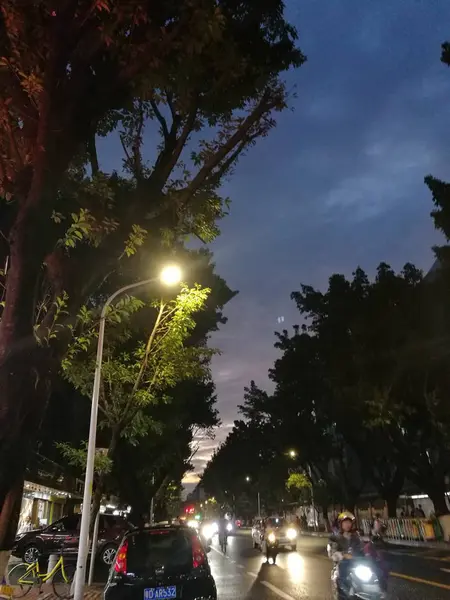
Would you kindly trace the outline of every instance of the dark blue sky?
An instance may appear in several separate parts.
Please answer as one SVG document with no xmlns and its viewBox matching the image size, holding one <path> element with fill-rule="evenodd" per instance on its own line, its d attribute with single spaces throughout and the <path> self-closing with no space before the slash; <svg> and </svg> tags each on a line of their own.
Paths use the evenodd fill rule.
<svg viewBox="0 0 450 600">
<path fill-rule="evenodd" d="M 222 224 L 222 235 L 213 246 L 218 271 L 239 294 L 227 307 L 228 324 L 211 341 L 224 353 L 213 362 L 223 426 L 214 442 L 205 440 L 197 456 L 196 468 L 201 470 L 216 443 L 223 439 L 236 415 L 236 407 L 242 400 L 244 386 L 253 378 L 261 386 L 269 386 L 267 372 L 276 357 L 273 332 L 301 321 L 289 295 L 303 282 L 324 289 L 332 272 L 351 274 L 358 264 L 371 274 L 382 259 L 398 270 L 408 260 L 427 271 L 433 261 L 431 247 L 438 239 L 429 215 L 433 202 L 422 178 L 429 173 L 450 180 L 449 148 L 450 70 L 440 62 L 440 44 L 450 37 L 450 2 L 443 0 L 292 0 L 286 4 L 288 17 L 298 27 L 300 48 L 308 55 L 308 63 L 288 77 L 289 85 L 295 85 L 298 97 L 292 101 L 293 112 L 287 111 L 280 117 L 277 129 L 242 160 L 224 192 L 232 198 L 231 214 Z M 286 320 L 279 326 L 278 316 Z"/>
</svg>

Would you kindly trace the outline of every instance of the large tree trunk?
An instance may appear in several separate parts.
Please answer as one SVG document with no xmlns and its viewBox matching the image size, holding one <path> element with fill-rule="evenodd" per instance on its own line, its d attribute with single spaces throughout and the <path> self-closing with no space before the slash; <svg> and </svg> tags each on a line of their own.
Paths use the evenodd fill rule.
<svg viewBox="0 0 450 600">
<path fill-rule="evenodd" d="M 433 502 L 435 514 L 438 516 L 444 515 L 450 513 L 445 499 L 446 493 L 445 484 L 440 485 L 426 486 L 425 490 L 432 501 Z"/>
<path fill-rule="evenodd" d="M 388 512 L 388 517 L 395 518 L 397 515 L 397 502 L 403 486 L 405 477 L 403 469 L 397 467 L 392 477 L 385 476 L 384 482 L 375 476 L 374 481 L 381 496 L 386 501 Z"/>
<path fill-rule="evenodd" d="M 43 255 L 31 233 L 32 221 L 18 218 L 18 222 L 10 237 L 10 267 L 7 277 L 5 304 L 0 324 L 0 522 L 0 551 L 10 551 L 16 532 L 18 512 L 20 511 L 21 493 L 25 471 L 36 437 L 49 396 L 49 374 L 51 370 L 51 361 L 48 349 L 37 346 L 33 330 L 34 302 L 35 288 L 42 263 Z"/>
<path fill-rule="evenodd" d="M 385 500 L 387 506 L 388 516 L 390 518 L 396 518 L 397 516 L 397 503 L 399 495 L 400 494 L 393 493 L 391 494 L 385 494 L 384 500 Z"/>
</svg>

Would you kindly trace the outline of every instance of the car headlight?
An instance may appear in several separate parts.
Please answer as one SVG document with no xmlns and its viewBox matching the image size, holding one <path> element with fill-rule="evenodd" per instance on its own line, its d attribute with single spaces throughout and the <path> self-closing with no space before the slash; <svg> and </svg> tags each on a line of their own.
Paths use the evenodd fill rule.
<svg viewBox="0 0 450 600">
<path fill-rule="evenodd" d="M 297 536 L 297 532 L 295 529 L 291 528 L 290 527 L 287 531 L 287 538 L 290 540 L 294 540 Z"/>
<path fill-rule="evenodd" d="M 193 529 L 198 529 L 199 525 L 198 521 L 194 520 L 191 520 L 187 522 L 188 527 L 195 528 Z"/>
<path fill-rule="evenodd" d="M 204 525 L 201 531 L 203 537 L 207 540 L 209 540 L 213 535 L 213 527 L 210 525 Z"/>
<path fill-rule="evenodd" d="M 228 523 L 226 527 L 227 531 L 230 532 L 231 532 L 233 528 L 231 523 Z"/>
<path fill-rule="evenodd" d="M 373 575 L 373 572 L 371 568 L 367 566 L 361 565 L 357 565 L 354 569 L 355 576 L 359 579 L 364 582 L 369 582 Z"/>
<path fill-rule="evenodd" d="M 268 537 L 268 541 L 272 543 L 274 543 L 276 541 L 276 537 L 274 533 L 269 533 Z"/>
<path fill-rule="evenodd" d="M 217 533 L 219 529 L 218 524 L 219 523 L 215 522 L 211 525 L 213 534 Z"/>
</svg>

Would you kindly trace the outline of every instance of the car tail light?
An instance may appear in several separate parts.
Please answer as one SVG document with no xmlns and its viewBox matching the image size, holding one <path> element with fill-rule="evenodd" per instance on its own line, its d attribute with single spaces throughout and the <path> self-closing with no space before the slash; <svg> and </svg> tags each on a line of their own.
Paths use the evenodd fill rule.
<svg viewBox="0 0 450 600">
<path fill-rule="evenodd" d="M 127 558 L 128 544 L 128 540 L 125 540 L 118 550 L 114 569 L 116 573 L 126 574 L 127 570 Z"/>
<path fill-rule="evenodd" d="M 204 565 L 206 561 L 206 555 L 202 545 L 198 537 L 195 535 L 192 539 L 193 566 L 194 569 L 198 568 Z"/>
</svg>

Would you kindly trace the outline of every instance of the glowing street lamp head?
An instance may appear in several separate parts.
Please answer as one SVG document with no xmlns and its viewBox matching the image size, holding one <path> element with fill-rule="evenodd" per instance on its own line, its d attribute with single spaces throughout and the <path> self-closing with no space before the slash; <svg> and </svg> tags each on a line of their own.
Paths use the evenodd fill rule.
<svg viewBox="0 0 450 600">
<path fill-rule="evenodd" d="M 295 450 L 291 450 L 289 451 L 289 455 L 291 458 L 295 458 L 297 454 Z"/>
<path fill-rule="evenodd" d="M 250 477 L 248 476 L 246 476 L 246 481 L 249 482 L 250 481 Z"/>
<path fill-rule="evenodd" d="M 166 285 L 171 286 L 178 284 L 181 280 L 182 275 L 181 270 L 177 265 L 168 265 L 161 271 L 160 278 L 162 283 Z"/>
</svg>

